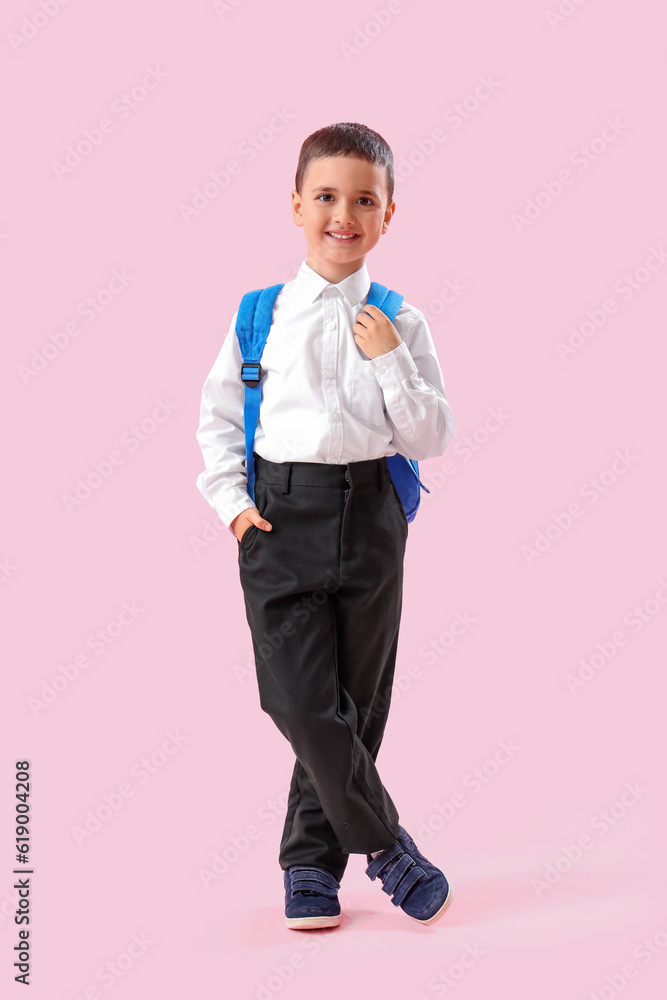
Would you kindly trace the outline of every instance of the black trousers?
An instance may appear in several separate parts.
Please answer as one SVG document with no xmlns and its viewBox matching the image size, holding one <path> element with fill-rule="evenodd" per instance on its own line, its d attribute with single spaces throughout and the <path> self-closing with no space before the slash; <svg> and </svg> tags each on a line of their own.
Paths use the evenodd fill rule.
<svg viewBox="0 0 667 1000">
<path fill-rule="evenodd" d="M 279 854 L 281 869 L 300 863 L 325 868 L 340 881 L 351 853 L 367 854 L 393 845 L 398 833 L 398 811 L 381 781 L 375 763 L 384 733 L 393 680 L 402 604 L 403 561 L 409 526 L 384 458 L 342 465 L 302 462 L 273 463 L 255 454 L 255 502 L 261 514 L 274 526 L 269 533 L 251 524 L 238 544 L 239 572 L 254 649 L 260 704 L 292 746 L 296 757 Z"/>
</svg>

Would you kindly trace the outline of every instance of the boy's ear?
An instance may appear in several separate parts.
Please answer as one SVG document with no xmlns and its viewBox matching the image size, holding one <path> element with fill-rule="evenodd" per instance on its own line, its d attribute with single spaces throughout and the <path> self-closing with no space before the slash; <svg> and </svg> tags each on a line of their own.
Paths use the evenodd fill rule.
<svg viewBox="0 0 667 1000">
<path fill-rule="evenodd" d="M 292 190 L 291 195 L 291 204 L 293 217 L 294 221 L 297 226 L 303 226 L 302 213 L 301 209 L 302 207 L 302 200 L 297 190 Z"/>
<path fill-rule="evenodd" d="M 395 210 L 395 201 L 392 201 L 387 207 L 384 217 L 382 231 L 383 235 L 387 230 L 394 212 Z"/>
</svg>

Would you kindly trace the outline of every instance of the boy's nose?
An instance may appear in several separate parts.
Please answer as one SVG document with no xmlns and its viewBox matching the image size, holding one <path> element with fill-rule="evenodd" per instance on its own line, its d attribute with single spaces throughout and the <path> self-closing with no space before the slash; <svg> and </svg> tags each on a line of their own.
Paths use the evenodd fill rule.
<svg viewBox="0 0 667 1000">
<path fill-rule="evenodd" d="M 353 221 L 354 217 L 354 213 L 351 206 L 347 206 L 339 202 L 334 213 L 334 219 L 342 221 Z"/>
</svg>

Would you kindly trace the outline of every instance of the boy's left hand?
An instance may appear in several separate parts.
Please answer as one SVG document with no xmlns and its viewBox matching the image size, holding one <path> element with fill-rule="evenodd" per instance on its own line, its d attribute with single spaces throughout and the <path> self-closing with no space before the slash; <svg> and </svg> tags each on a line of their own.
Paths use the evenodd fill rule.
<svg viewBox="0 0 667 1000">
<path fill-rule="evenodd" d="M 402 343 L 402 339 L 393 324 L 383 312 L 378 307 L 368 304 L 356 317 L 357 321 L 352 328 L 354 333 L 355 341 L 369 358 L 375 358 L 394 349 Z"/>
</svg>

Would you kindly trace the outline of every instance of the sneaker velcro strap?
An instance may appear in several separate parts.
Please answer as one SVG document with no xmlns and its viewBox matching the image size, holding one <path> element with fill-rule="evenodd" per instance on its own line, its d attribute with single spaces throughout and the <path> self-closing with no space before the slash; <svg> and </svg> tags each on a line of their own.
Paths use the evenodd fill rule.
<svg viewBox="0 0 667 1000">
<path fill-rule="evenodd" d="M 314 892 L 320 895 L 334 898 L 340 888 L 340 884 L 331 873 L 317 867 L 301 866 L 294 866 L 291 871 L 291 896 L 300 891 L 307 891 Z"/>
<path fill-rule="evenodd" d="M 403 902 L 407 894 L 416 882 L 427 875 L 423 869 L 417 865 L 414 862 L 402 879 L 391 900 L 395 906 L 400 906 Z"/>
<path fill-rule="evenodd" d="M 396 891 L 399 883 L 410 869 L 416 865 L 413 860 L 407 853 L 402 853 L 400 857 L 382 878 L 383 884 L 383 891 L 390 895 Z M 420 873 L 423 870 L 419 869 Z"/>
<path fill-rule="evenodd" d="M 373 881 L 387 865 L 404 852 L 397 842 L 393 847 L 381 852 L 381 853 L 371 860 L 366 870 L 368 877 Z"/>
</svg>

